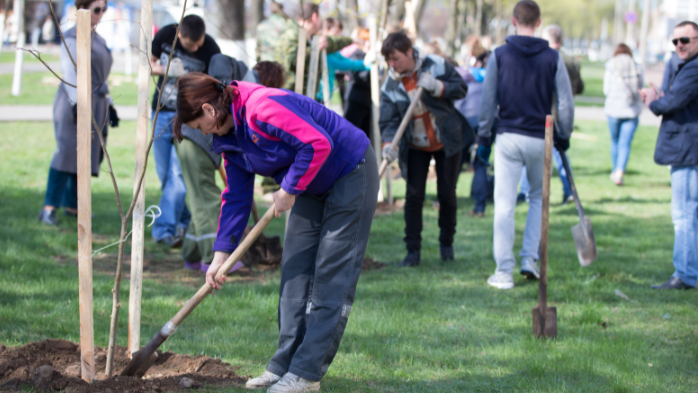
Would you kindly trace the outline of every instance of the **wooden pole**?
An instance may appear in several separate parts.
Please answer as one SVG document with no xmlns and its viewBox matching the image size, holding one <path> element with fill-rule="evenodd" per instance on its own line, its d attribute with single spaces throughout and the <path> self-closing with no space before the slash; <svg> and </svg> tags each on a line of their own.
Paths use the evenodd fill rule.
<svg viewBox="0 0 698 393">
<path fill-rule="evenodd" d="M 17 17 L 17 38 L 15 56 L 15 61 L 13 79 L 11 94 L 14 96 L 20 96 L 22 88 L 22 77 L 23 67 L 24 51 L 18 48 L 24 48 L 26 42 L 26 38 L 24 20 L 24 12 L 25 4 L 24 0 L 14 0 L 14 12 Z"/>
<path fill-rule="evenodd" d="M 152 0 L 143 0 L 141 11 L 141 30 L 139 48 L 138 93 L 138 104 L 136 138 L 136 157 L 134 183 L 134 193 L 138 186 L 137 182 L 146 164 L 146 153 L 148 141 L 148 125 L 150 64 L 152 33 Z M 136 202 L 133 212 L 132 225 L 131 263 L 129 309 L 128 348 L 129 357 L 140 348 L 140 333 L 142 282 L 144 251 L 145 212 L 145 179 L 144 177 L 138 195 L 134 195 Z"/>
<path fill-rule="evenodd" d="M 376 62 L 371 66 L 370 73 L 371 105 L 371 137 L 375 154 L 379 163 L 381 160 L 382 147 L 379 125 L 380 103 L 380 84 L 378 52 L 378 36 L 379 32 L 375 15 L 370 14 L 367 19 L 367 24 L 369 29 L 370 45 L 370 50 L 376 52 Z M 381 180 L 378 196 L 378 202 L 384 202 L 382 182 Z"/>
<path fill-rule="evenodd" d="M 79 282 L 80 336 L 81 360 L 81 373 L 82 379 L 89 383 L 93 382 L 95 374 L 94 353 L 92 279 L 92 239 L 91 216 L 91 171 L 92 115 L 91 94 L 92 90 L 91 79 L 91 10 L 77 10 L 77 159 L 78 193 L 78 228 Z"/>
<path fill-rule="evenodd" d="M 327 59 L 327 53 L 324 48 L 320 53 L 322 76 L 323 99 L 325 107 L 329 108 L 331 101 L 331 94 L 329 82 L 329 75 Z"/>
<path fill-rule="evenodd" d="M 306 30 L 301 26 L 299 29 L 299 36 L 297 56 L 296 62 L 295 85 L 295 93 L 303 95 L 303 84 L 305 72 L 305 59 L 306 55 L 307 35 Z M 287 229 L 290 215 L 290 211 L 287 211 L 285 215 L 285 229 Z"/>
<path fill-rule="evenodd" d="M 320 54 L 319 45 L 320 35 L 315 35 L 312 40 L 309 66 L 308 75 L 308 80 L 306 90 L 306 95 L 310 98 L 314 100 L 316 94 L 317 82 L 318 66 Z"/>
</svg>

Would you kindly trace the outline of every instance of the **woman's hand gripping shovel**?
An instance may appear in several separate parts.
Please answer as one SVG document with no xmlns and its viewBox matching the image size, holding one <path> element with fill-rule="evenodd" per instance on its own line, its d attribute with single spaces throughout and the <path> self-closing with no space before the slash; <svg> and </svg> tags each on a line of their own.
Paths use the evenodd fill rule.
<svg viewBox="0 0 698 393">
<path fill-rule="evenodd" d="M 418 87 L 414 97 L 411 102 L 407 110 L 405 115 L 402 120 L 397 131 L 394 136 L 392 142 L 392 148 L 396 149 L 409 123 L 412 118 L 412 114 L 420 100 L 424 89 L 423 87 Z M 391 163 L 386 159 L 384 158 L 381 163 L 379 170 L 379 180 L 385 173 L 387 166 Z"/>
<path fill-rule="evenodd" d="M 147 345 L 140 350 L 133 353 L 131 361 L 126 366 L 123 370 L 120 375 L 124 376 L 143 375 L 154 362 L 156 356 L 152 356 L 159 347 L 174 333 L 176 329 L 203 300 L 212 290 L 212 286 L 206 282 L 196 293 L 180 310 L 171 320 L 167 322 L 159 332 L 149 341 Z M 228 272 L 236 262 L 240 260 L 274 217 L 275 211 L 275 204 L 272 204 L 264 215 L 219 269 L 215 277 L 216 281 Z"/>
</svg>

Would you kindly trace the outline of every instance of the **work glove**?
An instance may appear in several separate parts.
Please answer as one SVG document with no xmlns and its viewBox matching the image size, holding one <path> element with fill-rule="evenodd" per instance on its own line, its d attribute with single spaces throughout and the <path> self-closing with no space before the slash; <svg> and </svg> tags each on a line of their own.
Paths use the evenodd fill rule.
<svg viewBox="0 0 698 393">
<path fill-rule="evenodd" d="M 489 159 L 491 154 L 491 147 L 483 145 L 479 145 L 477 151 L 477 158 L 481 160 L 486 166 L 490 165 Z"/>
<path fill-rule="evenodd" d="M 113 105 L 109 105 L 108 109 L 109 113 L 108 112 L 109 117 L 109 121 L 110 127 L 111 127 L 115 128 L 119 126 L 119 122 L 120 120 L 115 109 Z"/>
<path fill-rule="evenodd" d="M 184 75 L 188 72 L 187 71 L 184 67 L 181 59 L 180 58 L 176 58 L 171 60 L 168 73 L 168 77 L 179 77 Z"/>
<path fill-rule="evenodd" d="M 72 110 L 73 120 L 74 124 L 77 124 L 77 103 L 72 106 Z"/>
<path fill-rule="evenodd" d="M 393 143 L 388 143 L 383 147 L 382 154 L 383 158 L 387 160 L 388 162 L 392 162 L 398 159 L 399 154 L 397 149 L 393 149 L 392 144 Z"/>
<path fill-rule="evenodd" d="M 369 50 L 367 54 L 365 56 L 363 62 L 364 62 L 364 66 L 368 68 L 371 68 L 376 61 L 377 59 L 377 55 L 375 50 Z"/>
<path fill-rule="evenodd" d="M 443 83 L 435 78 L 428 72 L 424 72 L 419 75 L 418 80 L 417 86 L 422 87 L 432 95 L 438 97 L 442 95 L 444 88 Z"/>
<path fill-rule="evenodd" d="M 560 137 L 556 133 L 554 136 L 554 147 L 559 151 L 565 151 L 565 152 L 569 149 L 570 145 L 569 139 L 564 139 Z"/>
</svg>

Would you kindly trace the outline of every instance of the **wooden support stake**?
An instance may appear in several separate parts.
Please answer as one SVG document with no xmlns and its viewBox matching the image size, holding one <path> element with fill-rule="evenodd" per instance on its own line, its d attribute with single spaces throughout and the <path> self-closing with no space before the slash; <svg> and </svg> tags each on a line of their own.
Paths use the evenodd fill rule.
<svg viewBox="0 0 698 393">
<path fill-rule="evenodd" d="M 371 103 L 371 137 L 375 154 L 378 162 L 382 160 L 381 154 L 382 150 L 382 146 L 379 126 L 380 100 L 379 61 L 378 60 L 371 66 L 370 73 Z M 367 24 L 369 28 L 370 40 L 370 50 L 375 51 L 378 56 L 378 30 L 377 21 L 375 15 L 370 14 L 367 19 Z M 379 187 L 378 202 L 384 202 L 382 180 Z M 392 180 L 385 180 L 389 182 Z"/>
<path fill-rule="evenodd" d="M 305 59 L 306 53 L 307 37 L 305 29 L 301 27 L 299 30 L 299 38 L 297 55 L 296 64 L 296 72 L 295 89 L 294 91 L 298 94 L 303 94 L 303 84 L 305 72 Z"/>
<path fill-rule="evenodd" d="M 141 11 L 141 30 L 139 48 L 138 90 L 138 101 L 136 139 L 136 157 L 134 183 L 134 193 L 138 186 L 137 182 L 146 164 L 146 153 L 148 141 L 148 127 L 150 64 L 152 33 L 152 0 L 143 0 Z M 144 251 L 145 211 L 145 177 L 138 194 L 134 196 L 136 203 L 133 211 L 132 224 L 131 264 L 129 306 L 128 347 L 129 357 L 140 348 L 140 330 L 143 264 Z"/>
<path fill-rule="evenodd" d="M 93 320 L 92 253 L 91 202 L 91 177 L 92 111 L 91 96 L 92 92 L 91 77 L 91 10 L 77 10 L 77 160 L 78 194 L 78 248 L 80 333 L 81 363 L 81 373 L 82 379 L 89 383 L 93 382 L 95 374 Z"/>
<path fill-rule="evenodd" d="M 303 27 L 299 27 L 299 36 L 297 56 L 296 60 L 295 87 L 295 93 L 303 95 L 303 84 L 305 72 L 305 63 L 307 40 L 307 35 L 306 31 Z M 285 229 L 287 229 L 290 215 L 290 211 L 287 211 L 285 215 Z"/>
<path fill-rule="evenodd" d="M 309 66 L 308 75 L 308 79 L 306 91 L 306 95 L 310 98 L 314 100 L 315 99 L 317 84 L 317 78 L 320 53 L 319 46 L 320 35 L 315 35 L 312 40 Z"/>
<path fill-rule="evenodd" d="M 322 79 L 323 97 L 324 105 L 329 108 L 331 101 L 331 94 L 329 82 L 329 73 L 327 59 L 327 53 L 325 49 L 323 49 L 320 54 L 322 74 Z"/>
</svg>

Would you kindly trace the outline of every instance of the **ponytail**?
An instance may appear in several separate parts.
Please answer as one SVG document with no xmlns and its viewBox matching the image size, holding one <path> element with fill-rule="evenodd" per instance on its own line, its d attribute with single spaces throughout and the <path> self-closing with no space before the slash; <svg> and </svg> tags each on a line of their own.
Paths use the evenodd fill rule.
<svg viewBox="0 0 698 393">
<path fill-rule="evenodd" d="M 174 121 L 172 134 L 177 140 L 181 142 L 183 138 L 181 130 L 182 124 L 190 122 L 198 118 L 204 114 L 202 106 L 207 103 L 215 109 L 216 113 L 216 124 L 219 128 L 224 124 L 227 116 L 230 112 L 230 107 L 233 101 L 239 94 L 238 89 L 234 86 L 226 86 L 220 81 L 208 75 L 194 71 L 179 78 L 177 84 L 177 94 L 176 115 Z"/>
</svg>

